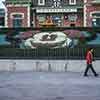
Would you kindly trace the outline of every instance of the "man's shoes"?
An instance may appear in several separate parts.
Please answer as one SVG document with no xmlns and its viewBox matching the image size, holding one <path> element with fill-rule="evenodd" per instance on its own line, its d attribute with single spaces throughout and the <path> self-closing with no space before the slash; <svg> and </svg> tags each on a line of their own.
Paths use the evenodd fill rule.
<svg viewBox="0 0 100 100">
<path fill-rule="evenodd" d="M 100 75 L 98 74 L 93 75 L 96 77 L 97 77 Z M 88 77 L 88 75 L 86 74 L 84 74 L 84 77 Z"/>
<path fill-rule="evenodd" d="M 95 77 L 98 77 L 99 75 L 100 74 L 95 74 Z"/>
<path fill-rule="evenodd" d="M 84 77 L 88 77 L 88 75 L 84 74 Z"/>
</svg>

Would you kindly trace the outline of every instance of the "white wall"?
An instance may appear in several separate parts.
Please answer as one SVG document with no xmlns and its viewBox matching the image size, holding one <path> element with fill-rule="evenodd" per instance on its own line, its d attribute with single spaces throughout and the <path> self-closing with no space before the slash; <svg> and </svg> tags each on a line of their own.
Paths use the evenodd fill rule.
<svg viewBox="0 0 100 100">
<path fill-rule="evenodd" d="M 64 72 L 68 71 L 75 72 L 84 72 L 85 68 L 86 68 L 86 64 L 85 60 L 0 60 L 0 71 L 42 71 L 49 72 L 47 71 L 51 72 L 49 71 L 54 72 Z M 99 68 L 100 60 L 98 60 L 94 62 L 93 65 L 97 72 L 100 72 L 100 66 Z"/>
</svg>

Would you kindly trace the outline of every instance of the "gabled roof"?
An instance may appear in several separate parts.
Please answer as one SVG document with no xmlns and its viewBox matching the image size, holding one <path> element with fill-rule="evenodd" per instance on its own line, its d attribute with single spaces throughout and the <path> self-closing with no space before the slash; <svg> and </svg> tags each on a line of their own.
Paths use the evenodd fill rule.
<svg viewBox="0 0 100 100">
<path fill-rule="evenodd" d="M 8 4 L 27 4 L 31 3 L 31 0 L 6 0 L 5 3 Z"/>
</svg>

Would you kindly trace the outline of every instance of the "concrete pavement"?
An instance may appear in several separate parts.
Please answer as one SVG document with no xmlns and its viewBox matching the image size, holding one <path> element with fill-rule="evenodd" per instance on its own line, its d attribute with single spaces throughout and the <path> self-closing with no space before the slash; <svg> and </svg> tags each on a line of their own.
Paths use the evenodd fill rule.
<svg viewBox="0 0 100 100">
<path fill-rule="evenodd" d="M 100 77 L 95 78 L 92 74 L 88 77 L 83 77 L 83 73 L 75 73 L 70 72 L 60 73 L 42 72 L 0 72 L 0 100 L 100 100 Z"/>
</svg>

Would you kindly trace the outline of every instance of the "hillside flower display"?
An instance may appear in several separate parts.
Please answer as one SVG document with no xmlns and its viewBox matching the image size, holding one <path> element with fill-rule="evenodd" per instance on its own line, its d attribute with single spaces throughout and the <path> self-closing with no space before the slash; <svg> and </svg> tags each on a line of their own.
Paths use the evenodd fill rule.
<svg viewBox="0 0 100 100">
<path fill-rule="evenodd" d="M 23 48 L 28 48 L 30 49 L 43 47 L 41 48 L 57 48 L 70 47 L 74 47 L 80 45 L 88 45 L 88 42 L 92 41 L 93 39 L 95 40 L 98 36 L 95 32 L 91 32 L 91 30 L 83 31 L 78 30 L 74 29 L 65 29 L 67 30 L 59 31 L 51 31 L 53 30 L 47 31 L 34 30 L 24 31 L 10 31 L 9 34 L 6 35 L 5 40 L 6 41 L 10 42 L 11 45 L 16 47 Z"/>
<path fill-rule="evenodd" d="M 38 33 L 34 35 L 33 34 L 33 38 L 26 39 L 25 44 L 26 47 L 35 48 L 39 47 L 43 47 L 52 48 L 50 47 L 54 48 L 57 48 L 62 47 L 69 46 L 70 42 L 72 42 L 71 39 L 68 38 L 67 35 L 66 35 L 62 32 L 49 32 L 51 33 L 47 32 L 41 32 L 39 33 Z"/>
</svg>

